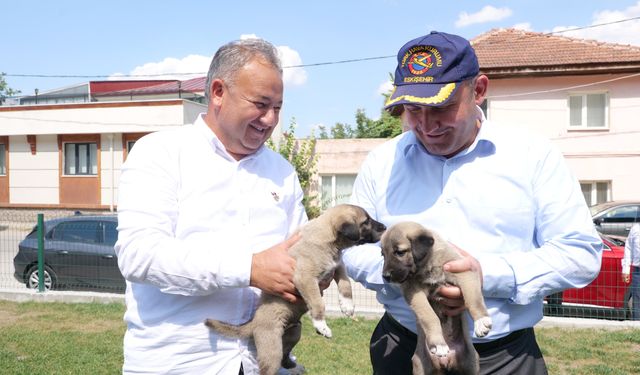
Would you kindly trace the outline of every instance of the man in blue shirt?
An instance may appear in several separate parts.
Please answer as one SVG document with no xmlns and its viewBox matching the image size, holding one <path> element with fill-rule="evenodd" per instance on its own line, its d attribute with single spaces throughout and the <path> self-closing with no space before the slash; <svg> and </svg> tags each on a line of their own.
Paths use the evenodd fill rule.
<svg viewBox="0 0 640 375">
<path fill-rule="evenodd" d="M 622 261 L 622 278 L 625 283 L 631 282 L 630 286 L 632 302 L 632 320 L 640 320 L 640 224 L 636 223 L 631 228 L 625 244 L 625 249 Z"/>
<path fill-rule="evenodd" d="M 482 374 L 546 374 L 547 370 L 532 327 L 542 319 L 543 300 L 546 295 L 566 289 L 585 286 L 599 273 L 602 243 L 595 229 L 578 183 L 558 150 L 539 137 L 500 127 L 486 120 L 480 108 L 488 89 L 488 77 L 480 73 L 476 54 L 468 40 L 438 31 L 407 42 L 399 51 L 393 91 L 384 107 L 392 113 L 401 113 L 408 131 L 373 150 L 362 166 L 354 186 L 351 202 L 366 209 L 372 217 L 389 226 L 401 221 L 415 221 L 438 232 L 465 255 L 464 259 L 446 264 L 444 269 L 454 273 L 474 269 L 483 275 L 483 294 L 494 326 L 485 338 L 472 338 L 479 355 Z M 411 374 L 411 359 L 416 343 L 416 319 L 397 287 L 385 283 L 381 276 L 383 260 L 379 250 L 370 246 L 355 247 L 345 252 L 343 259 L 352 278 L 375 291 L 386 312 L 372 335 L 370 351 L 374 374 Z M 447 307 L 450 315 L 462 314 L 464 300 L 459 288 L 451 286 L 440 288 L 438 300 Z"/>
</svg>

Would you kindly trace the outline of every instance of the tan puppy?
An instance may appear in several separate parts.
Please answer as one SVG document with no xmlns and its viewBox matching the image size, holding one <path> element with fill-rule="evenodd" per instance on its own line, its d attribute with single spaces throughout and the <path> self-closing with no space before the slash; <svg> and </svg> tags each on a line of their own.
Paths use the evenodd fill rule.
<svg viewBox="0 0 640 375">
<path fill-rule="evenodd" d="M 260 303 L 252 320 L 242 325 L 237 326 L 209 319 L 204 324 L 224 335 L 234 337 L 253 337 L 256 346 L 261 375 L 275 375 L 280 367 L 291 368 L 297 365 L 289 360 L 289 353 L 300 338 L 300 317 L 309 310 L 316 331 L 326 337 L 331 337 L 332 333 L 325 320 L 325 307 L 319 286 L 319 281 L 329 279 L 332 275 L 337 284 L 339 295 L 339 301 L 342 312 L 349 316 L 354 314 L 351 285 L 341 260 L 341 250 L 358 244 L 378 242 L 386 228 L 383 224 L 371 219 L 364 209 L 354 205 L 342 204 L 329 209 L 315 219 L 310 221 L 300 229 L 301 239 L 289 249 L 289 253 L 296 261 L 294 283 L 305 303 L 292 304 L 277 296 L 263 293 Z"/>
<path fill-rule="evenodd" d="M 416 350 L 412 359 L 414 375 L 455 373 L 460 374 L 479 374 L 479 360 L 469 335 L 466 317 L 462 315 L 450 317 L 443 314 L 441 306 L 434 301 L 437 288 L 446 284 L 457 285 L 462 291 L 466 307 L 474 321 L 474 330 L 477 337 L 483 337 L 489 332 L 492 324 L 482 297 L 480 275 L 476 272 L 447 273 L 443 271 L 442 266 L 449 261 L 462 258 L 459 253 L 436 233 L 415 222 L 403 222 L 395 225 L 388 229 L 382 238 L 382 253 L 384 258 L 383 277 L 386 281 L 399 284 L 406 300 L 417 317 L 418 338 Z"/>
</svg>

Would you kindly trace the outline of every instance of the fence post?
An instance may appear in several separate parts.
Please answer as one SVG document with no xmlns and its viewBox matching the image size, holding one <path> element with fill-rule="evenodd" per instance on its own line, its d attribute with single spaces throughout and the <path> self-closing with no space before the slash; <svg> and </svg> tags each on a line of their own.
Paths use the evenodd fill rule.
<svg viewBox="0 0 640 375">
<path fill-rule="evenodd" d="M 38 248 L 38 292 L 45 292 L 44 277 L 44 226 L 43 213 L 39 213 L 37 216 L 37 226 Z"/>
</svg>

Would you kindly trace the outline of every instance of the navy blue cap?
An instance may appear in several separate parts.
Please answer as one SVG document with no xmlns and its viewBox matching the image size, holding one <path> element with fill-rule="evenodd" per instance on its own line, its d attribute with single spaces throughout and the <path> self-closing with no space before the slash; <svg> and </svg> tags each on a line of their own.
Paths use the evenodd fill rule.
<svg viewBox="0 0 640 375">
<path fill-rule="evenodd" d="M 430 34 L 411 40 L 400 49 L 397 56 L 398 62 L 394 79 L 394 89 L 385 104 L 385 109 L 391 110 L 396 106 L 404 104 L 435 106 L 444 105 L 454 95 L 461 82 L 474 77 L 479 73 L 479 64 L 475 53 L 468 40 L 459 36 L 436 31 L 432 31 Z"/>
</svg>

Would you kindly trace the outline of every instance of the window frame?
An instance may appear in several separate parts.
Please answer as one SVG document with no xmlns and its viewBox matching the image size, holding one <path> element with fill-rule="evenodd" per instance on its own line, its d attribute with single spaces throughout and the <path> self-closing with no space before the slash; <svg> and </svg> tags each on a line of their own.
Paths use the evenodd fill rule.
<svg viewBox="0 0 640 375">
<path fill-rule="evenodd" d="M 320 209 L 323 211 L 336 205 L 341 197 L 337 197 L 337 185 L 336 181 L 338 176 L 352 177 L 351 191 L 354 185 L 357 174 L 349 173 L 338 173 L 336 174 L 319 174 L 319 182 L 318 186 L 320 187 L 319 191 Z M 323 179 L 331 177 L 331 195 L 328 199 L 324 196 Z M 351 193 L 346 197 L 348 201 L 348 199 L 351 195 Z"/>
<path fill-rule="evenodd" d="M 566 101 L 567 111 L 567 121 L 566 126 L 569 131 L 583 131 L 604 130 L 608 130 L 610 126 L 610 96 L 608 91 L 589 91 L 585 92 L 574 92 L 568 93 Z M 588 114 L 589 110 L 587 98 L 591 95 L 604 95 L 604 124 L 601 126 L 588 126 Z M 582 102 L 581 113 L 581 125 L 571 125 L 572 116 L 571 113 L 571 98 L 580 97 Z"/>
<path fill-rule="evenodd" d="M 63 176 L 72 176 L 76 177 L 81 176 L 88 176 L 92 177 L 98 175 L 98 157 L 99 151 L 97 142 L 85 141 L 77 142 L 63 142 L 62 148 L 63 160 Z M 86 173 L 80 173 L 81 169 L 80 166 L 81 158 L 78 157 L 80 151 L 78 147 L 82 145 L 87 146 L 86 153 L 86 159 L 88 163 Z M 74 147 L 75 166 L 76 172 L 71 174 L 69 171 L 67 152 L 67 147 L 73 145 Z M 95 148 L 94 160 L 91 159 L 91 150 L 92 144 Z M 93 167 L 97 170 L 93 173 Z"/>
<path fill-rule="evenodd" d="M 612 183 L 611 180 L 586 180 L 584 181 L 579 181 L 580 186 L 584 195 L 583 185 L 584 186 L 590 185 L 590 196 L 588 200 L 585 195 L 585 201 L 589 207 L 601 203 L 607 202 L 611 200 L 611 187 Z M 604 200 L 598 200 L 598 184 L 606 184 L 606 190 Z"/>
</svg>

